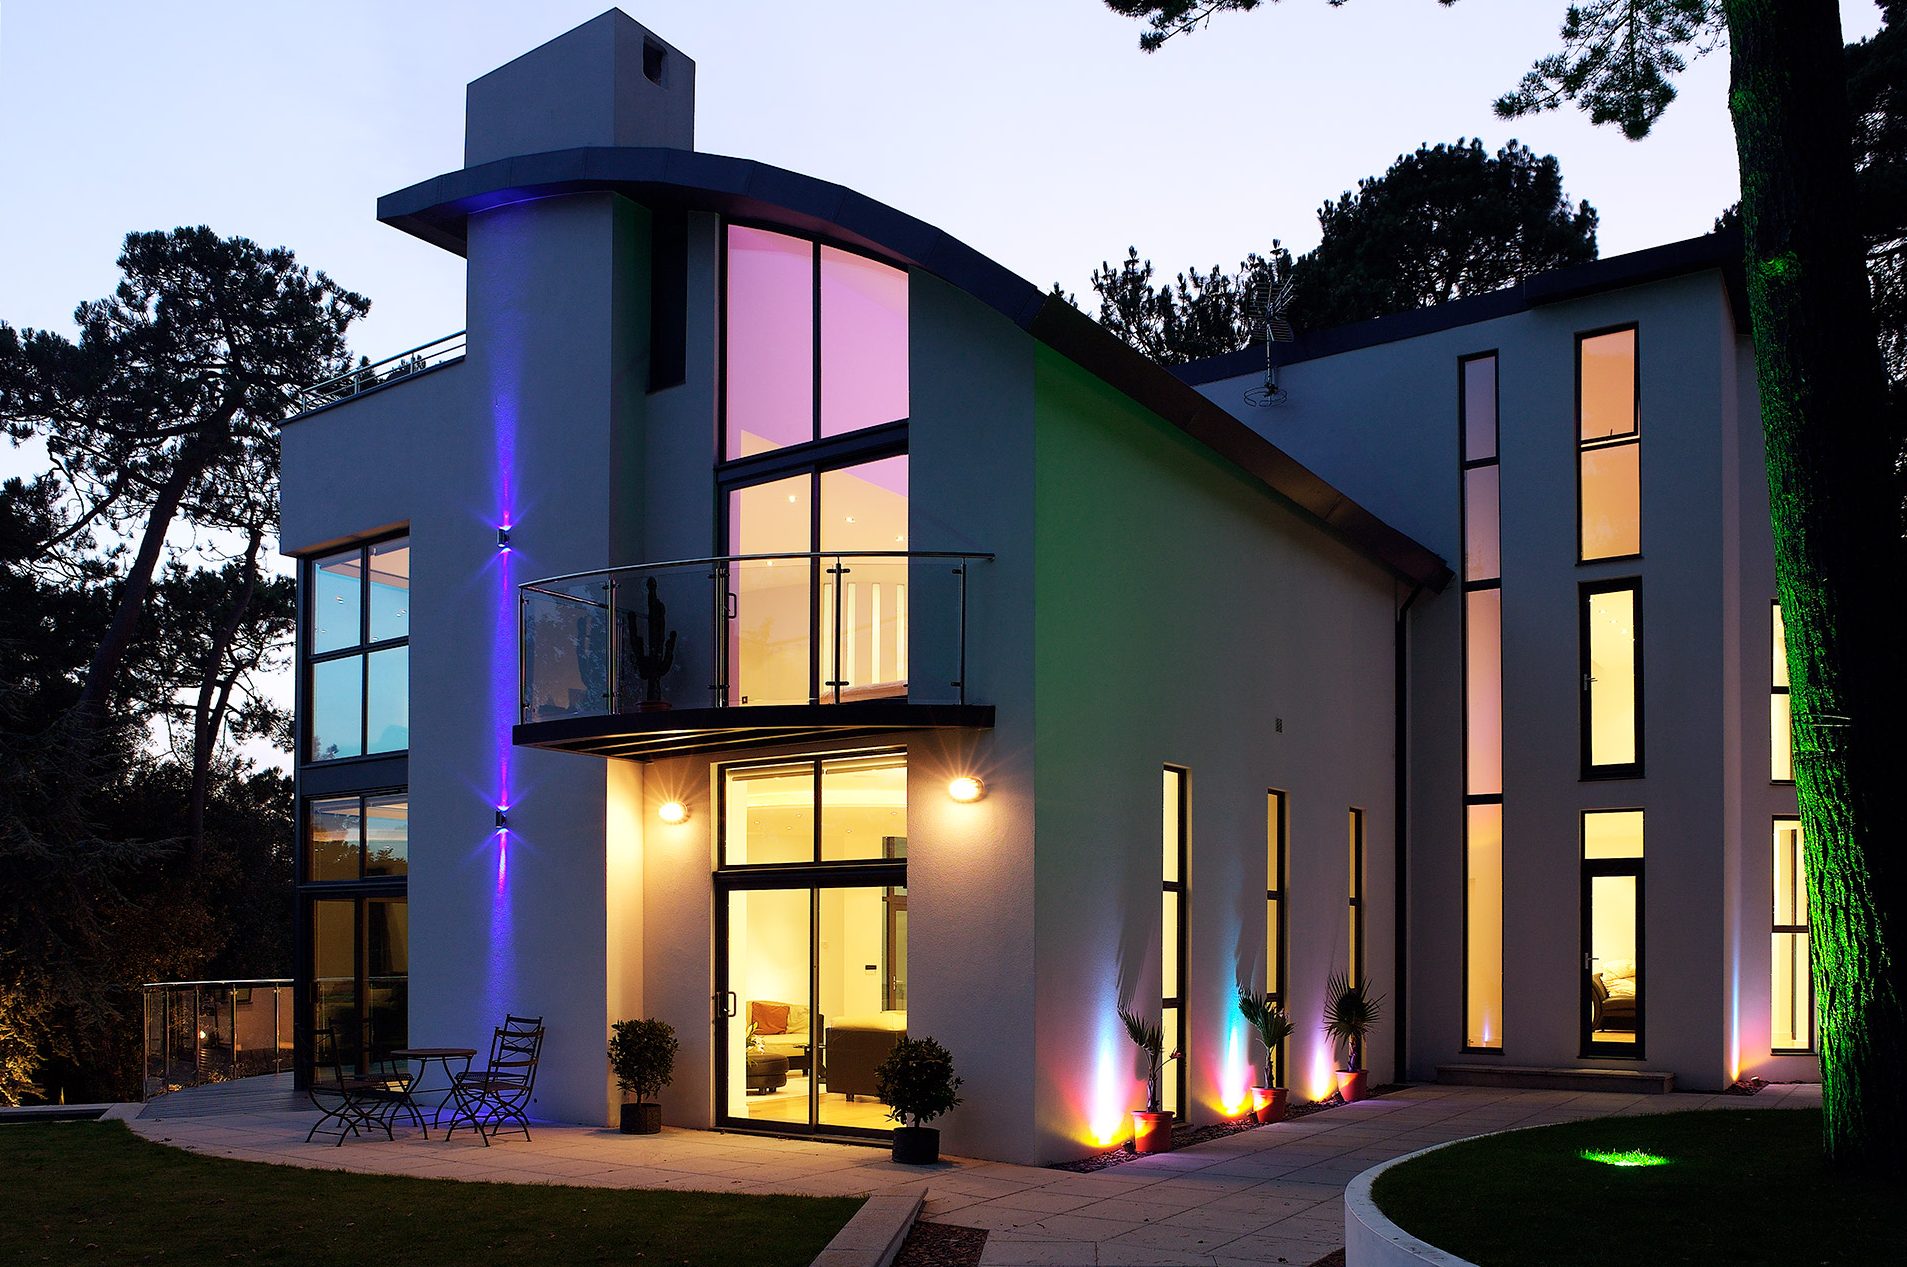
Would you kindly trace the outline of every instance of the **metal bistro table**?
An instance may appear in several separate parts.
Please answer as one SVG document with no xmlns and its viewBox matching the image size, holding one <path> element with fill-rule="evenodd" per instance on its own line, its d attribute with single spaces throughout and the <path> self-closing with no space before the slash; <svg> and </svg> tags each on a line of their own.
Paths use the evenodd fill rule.
<svg viewBox="0 0 1907 1267">
<path fill-rule="evenodd" d="M 419 1066 L 418 1075 L 404 1094 L 413 1111 L 418 1109 L 415 1097 L 419 1094 L 442 1093 L 433 1110 L 430 1120 L 441 1125 L 441 1112 L 455 1091 L 455 1084 L 458 1073 L 467 1074 L 476 1053 L 475 1049 L 452 1047 L 417 1047 L 393 1050 L 389 1054 L 393 1059 L 418 1062 Z M 433 1061 L 439 1063 L 444 1071 L 445 1083 L 442 1087 L 424 1086 L 429 1065 Z M 462 1071 L 453 1071 L 450 1066 L 453 1060 L 462 1060 Z"/>
</svg>

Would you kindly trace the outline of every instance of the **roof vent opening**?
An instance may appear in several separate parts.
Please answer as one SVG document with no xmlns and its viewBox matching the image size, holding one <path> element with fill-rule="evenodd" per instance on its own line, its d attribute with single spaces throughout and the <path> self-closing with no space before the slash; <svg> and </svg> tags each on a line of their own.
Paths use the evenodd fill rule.
<svg viewBox="0 0 1907 1267">
<path fill-rule="evenodd" d="M 651 82 L 660 86 L 663 81 L 663 72 L 665 48 L 653 41 L 645 40 L 643 48 L 643 74 Z"/>
</svg>

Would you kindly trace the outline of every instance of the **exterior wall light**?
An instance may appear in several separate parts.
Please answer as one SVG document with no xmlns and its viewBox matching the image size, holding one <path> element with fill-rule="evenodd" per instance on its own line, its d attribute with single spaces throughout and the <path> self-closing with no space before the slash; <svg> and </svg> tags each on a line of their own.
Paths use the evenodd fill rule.
<svg viewBox="0 0 1907 1267">
<path fill-rule="evenodd" d="M 503 807 L 498 807 L 495 811 L 495 828 L 499 831 L 506 830 L 508 825 L 507 810 Z"/>
<path fill-rule="evenodd" d="M 986 795 L 986 787 L 982 780 L 974 776 L 967 775 L 954 778 L 948 784 L 948 794 L 953 801 L 963 804 L 977 802 Z"/>
<path fill-rule="evenodd" d="M 670 800 L 663 803 L 658 810 L 658 816 L 662 822 L 672 825 L 678 825 L 687 821 L 690 816 L 687 806 L 679 800 Z"/>
<path fill-rule="evenodd" d="M 511 528 L 507 525 L 497 527 L 497 546 L 499 550 L 508 551 L 511 547 Z"/>
</svg>

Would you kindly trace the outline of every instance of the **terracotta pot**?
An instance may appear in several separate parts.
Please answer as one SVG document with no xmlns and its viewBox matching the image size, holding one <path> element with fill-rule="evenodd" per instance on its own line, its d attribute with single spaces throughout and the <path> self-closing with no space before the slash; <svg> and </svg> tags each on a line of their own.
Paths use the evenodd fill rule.
<svg viewBox="0 0 1907 1267">
<path fill-rule="evenodd" d="M 626 1134 L 659 1134 L 661 1127 L 659 1104 L 639 1103 L 625 1103 L 620 1106 L 620 1131 Z"/>
<path fill-rule="evenodd" d="M 1141 1110 L 1132 1112 L 1133 1128 L 1133 1151 L 1140 1154 L 1168 1152 L 1172 1149 L 1171 1130 L 1175 1115 L 1165 1112 L 1155 1113 Z"/>
<path fill-rule="evenodd" d="M 1267 1124 L 1283 1120 L 1287 1111 L 1288 1092 L 1286 1088 L 1253 1086 L 1251 1090 L 1253 1115 L 1260 1124 Z"/>
<path fill-rule="evenodd" d="M 938 1162 L 938 1129 L 924 1126 L 900 1126 L 893 1129 L 892 1158 L 897 1163 L 915 1165 L 932 1165 Z"/>
<path fill-rule="evenodd" d="M 1338 1092 L 1344 1103 L 1353 1103 L 1365 1098 L 1368 1074 L 1364 1069 L 1354 1071 L 1336 1071 L 1336 1079 Z"/>
</svg>

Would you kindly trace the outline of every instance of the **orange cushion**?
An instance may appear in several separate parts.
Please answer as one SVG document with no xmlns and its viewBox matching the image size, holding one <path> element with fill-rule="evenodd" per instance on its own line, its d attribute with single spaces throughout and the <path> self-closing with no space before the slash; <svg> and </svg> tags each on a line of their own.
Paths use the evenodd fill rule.
<svg viewBox="0 0 1907 1267">
<path fill-rule="evenodd" d="M 749 1020 L 755 1027 L 755 1032 L 760 1035 L 782 1034 L 787 1032 L 789 1005 L 785 1003 L 750 1001 L 749 1006 Z"/>
</svg>

